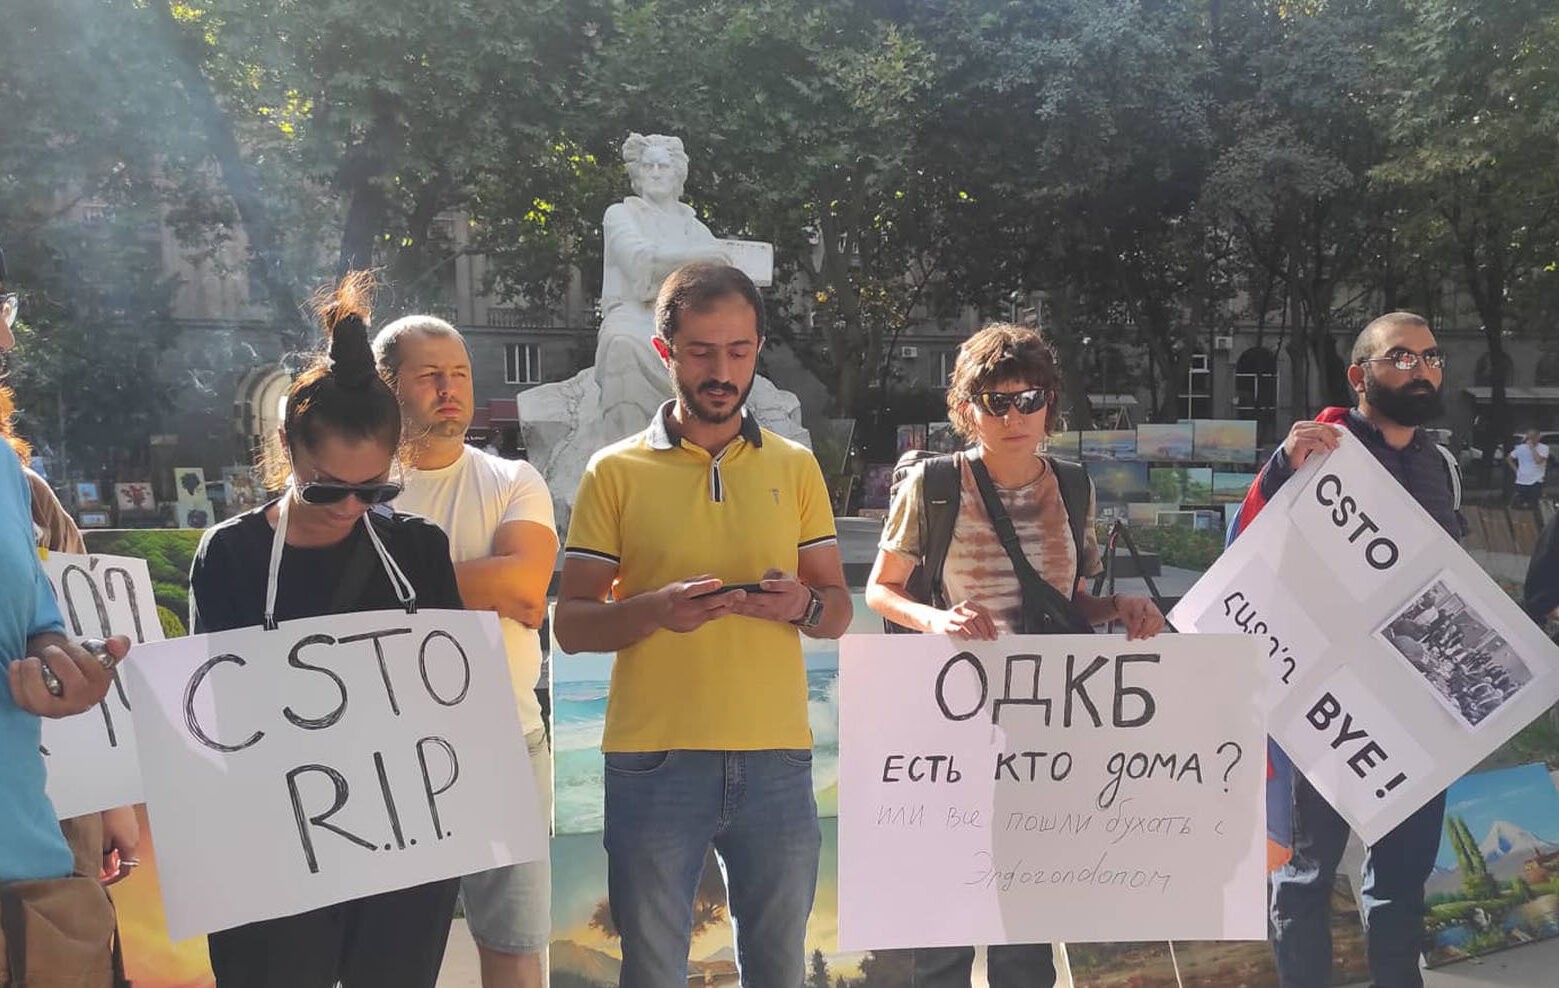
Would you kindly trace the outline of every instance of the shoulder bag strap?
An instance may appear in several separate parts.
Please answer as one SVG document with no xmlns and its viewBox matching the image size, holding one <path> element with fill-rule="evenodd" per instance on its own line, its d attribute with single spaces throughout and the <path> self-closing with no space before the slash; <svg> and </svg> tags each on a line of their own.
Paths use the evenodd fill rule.
<svg viewBox="0 0 1559 988">
<path fill-rule="evenodd" d="M 1069 595 L 1064 596 L 1040 576 L 1023 552 L 1019 537 L 1007 511 L 1002 503 L 987 469 L 979 457 L 970 457 L 969 462 L 988 515 L 1011 561 L 1026 600 L 1032 592 L 1041 598 L 1036 603 L 1043 605 L 1062 626 L 1073 626 L 1080 619 L 1074 614 Z"/>
<path fill-rule="evenodd" d="M 353 536 L 356 541 L 333 593 L 328 613 L 341 613 L 355 608 L 370 577 L 378 567 L 374 547 L 366 532 L 357 531 L 358 526 L 353 527 Z M 370 519 L 366 524 L 373 524 Z"/>
<path fill-rule="evenodd" d="M 1067 511 L 1074 544 L 1075 555 L 1079 569 L 1082 565 L 1091 492 L 1091 481 L 1083 465 L 1051 457 L 1045 457 L 1056 474 L 1060 496 Z"/>
</svg>

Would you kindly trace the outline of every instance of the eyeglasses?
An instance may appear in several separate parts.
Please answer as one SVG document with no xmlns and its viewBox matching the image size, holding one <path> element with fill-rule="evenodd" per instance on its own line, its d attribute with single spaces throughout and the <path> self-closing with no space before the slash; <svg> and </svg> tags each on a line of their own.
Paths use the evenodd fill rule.
<svg viewBox="0 0 1559 988">
<path fill-rule="evenodd" d="M 297 493 L 301 500 L 312 505 L 330 505 L 339 503 L 349 496 L 354 496 L 365 505 L 377 505 L 389 503 L 397 498 L 403 491 L 403 485 L 391 482 L 360 484 L 329 482 L 309 482 L 297 486 Z"/>
<path fill-rule="evenodd" d="M 1050 390 L 1041 386 L 1016 392 L 989 391 L 971 394 L 970 399 L 987 414 L 994 417 L 1003 417 L 1010 408 L 1015 408 L 1021 415 L 1031 415 L 1047 405 L 1050 395 Z"/>
<path fill-rule="evenodd" d="M 1397 369 L 1403 371 L 1411 371 L 1422 361 L 1428 368 L 1441 369 L 1445 366 L 1446 358 L 1444 351 L 1438 348 L 1430 348 L 1420 354 L 1407 349 L 1395 349 L 1380 357 L 1364 358 L 1357 363 L 1389 362 Z"/>
</svg>

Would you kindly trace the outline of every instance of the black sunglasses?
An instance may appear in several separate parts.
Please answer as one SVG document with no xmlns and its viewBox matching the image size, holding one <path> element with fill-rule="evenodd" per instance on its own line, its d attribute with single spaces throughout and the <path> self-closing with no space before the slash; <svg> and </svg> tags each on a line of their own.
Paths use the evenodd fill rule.
<svg viewBox="0 0 1559 988">
<path fill-rule="evenodd" d="M 330 482 L 311 482 L 299 485 L 297 489 L 299 498 L 310 505 L 330 505 L 339 503 L 349 496 L 356 496 L 363 504 L 370 505 L 386 504 L 396 499 L 403 492 L 403 485 L 389 482 L 361 484 Z"/>
<path fill-rule="evenodd" d="M 1049 388 L 1035 387 L 1021 391 L 1013 392 L 992 391 L 975 393 L 969 397 L 984 411 L 994 417 L 1004 416 L 1010 408 L 1016 408 L 1021 415 L 1033 414 L 1047 405 L 1050 394 Z"/>
</svg>

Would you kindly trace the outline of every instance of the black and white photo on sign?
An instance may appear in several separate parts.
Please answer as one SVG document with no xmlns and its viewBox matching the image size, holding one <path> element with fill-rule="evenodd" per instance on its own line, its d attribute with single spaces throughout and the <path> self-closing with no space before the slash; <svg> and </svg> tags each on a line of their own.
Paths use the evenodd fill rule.
<svg viewBox="0 0 1559 988">
<path fill-rule="evenodd" d="M 1533 677 L 1531 670 L 1505 638 L 1493 630 L 1494 623 L 1478 611 L 1475 597 L 1463 591 L 1449 571 L 1443 571 L 1422 589 L 1376 633 L 1429 685 L 1440 704 L 1469 728 L 1475 728 L 1514 697 Z"/>
</svg>

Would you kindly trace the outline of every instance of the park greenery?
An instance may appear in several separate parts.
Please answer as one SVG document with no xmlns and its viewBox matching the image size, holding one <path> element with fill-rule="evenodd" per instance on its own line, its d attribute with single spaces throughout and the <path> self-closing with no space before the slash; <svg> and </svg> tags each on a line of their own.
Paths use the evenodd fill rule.
<svg viewBox="0 0 1559 988">
<path fill-rule="evenodd" d="M 444 0 L 18 0 L 0 34 L 0 232 L 25 292 L 24 363 L 13 371 L 28 434 L 98 449 L 145 439 L 179 380 L 156 373 L 159 352 L 171 343 L 170 296 L 157 225 L 171 225 L 188 255 L 213 257 L 242 237 L 247 280 L 289 346 L 307 338 L 300 302 L 335 270 L 379 265 L 398 307 L 439 306 L 457 249 L 485 253 L 493 293 L 532 310 L 556 303 L 577 268 L 591 291 L 600 275 L 599 215 L 623 191 L 617 149 L 630 130 L 681 134 L 694 164 L 686 196 L 714 230 L 774 242 L 785 292 L 775 292 L 775 330 L 827 387 L 836 416 L 866 416 L 898 388 L 894 341 L 912 325 L 946 325 L 967 305 L 991 315 L 1041 308 L 1075 397 L 1101 372 L 1106 344 L 1133 355 L 1124 369 L 1152 394 L 1154 418 L 1175 418 L 1176 388 L 1196 347 L 1238 322 L 1293 358 L 1286 392 L 1343 398 L 1346 342 L 1365 313 L 1405 306 L 1435 319 L 1469 298 L 1492 360 L 1492 435 L 1507 435 L 1505 340 L 1546 334 L 1559 300 L 1559 8 L 1544 0 Z M 470 226 L 458 249 L 440 219 L 452 214 Z M 89 228 L 67 218 L 81 201 L 100 205 Z"/>
</svg>

